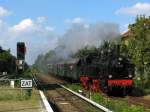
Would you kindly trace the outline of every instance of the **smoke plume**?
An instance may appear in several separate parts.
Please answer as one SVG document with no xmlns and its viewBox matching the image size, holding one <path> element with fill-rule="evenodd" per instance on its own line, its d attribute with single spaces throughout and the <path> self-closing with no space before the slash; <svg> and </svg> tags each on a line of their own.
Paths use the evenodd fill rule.
<svg viewBox="0 0 150 112">
<path fill-rule="evenodd" d="M 48 62 L 48 63 L 60 61 L 62 59 L 66 59 L 70 58 L 70 55 L 76 52 L 80 49 L 84 48 L 85 46 L 92 47 L 90 46 L 95 46 L 97 47 L 101 45 L 104 40 L 108 41 L 109 40 L 113 40 L 119 37 L 119 29 L 117 24 L 109 23 L 97 23 L 95 24 L 91 24 L 87 25 L 83 24 L 73 24 L 73 26 L 64 33 L 58 41 L 57 43 L 57 47 L 54 49 L 55 53 L 55 56 L 51 57 L 47 60 Z"/>
</svg>

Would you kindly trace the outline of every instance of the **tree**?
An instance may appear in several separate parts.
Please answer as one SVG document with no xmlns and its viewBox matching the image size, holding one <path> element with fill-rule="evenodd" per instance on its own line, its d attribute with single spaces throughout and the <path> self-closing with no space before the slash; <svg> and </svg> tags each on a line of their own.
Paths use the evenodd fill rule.
<svg viewBox="0 0 150 112">
<path fill-rule="evenodd" d="M 72 55 L 72 57 L 77 58 L 82 58 L 89 55 L 89 54 L 98 52 L 98 49 L 95 47 L 89 47 L 87 46 L 82 49 L 79 49 L 76 53 Z"/>
<path fill-rule="evenodd" d="M 150 49 L 150 17 L 141 16 L 137 16 L 136 20 L 134 24 L 130 24 L 129 27 L 129 32 L 128 42 L 127 44 L 123 42 L 122 43 L 122 53 L 127 56 L 130 57 L 131 61 L 135 64 L 136 68 L 136 75 L 139 75 L 142 79 L 146 79 L 148 76 L 150 77 L 148 74 L 150 74 L 150 68 L 149 70 L 150 62 L 150 50 L 146 50 L 146 49 Z"/>
<path fill-rule="evenodd" d="M 15 73 L 16 69 L 16 63 L 15 65 L 16 58 L 15 57 L 11 55 L 10 50 L 3 50 L 1 46 L 0 49 L 0 72 L 6 72 L 10 74 L 13 73 Z"/>
</svg>

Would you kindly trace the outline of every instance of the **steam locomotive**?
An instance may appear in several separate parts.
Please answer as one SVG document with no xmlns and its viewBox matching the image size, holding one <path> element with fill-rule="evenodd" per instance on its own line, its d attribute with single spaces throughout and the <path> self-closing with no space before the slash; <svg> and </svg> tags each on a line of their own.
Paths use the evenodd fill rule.
<svg viewBox="0 0 150 112">
<path fill-rule="evenodd" d="M 105 92 L 109 94 L 121 94 L 126 95 L 131 93 L 133 85 L 133 81 L 132 79 L 134 76 L 134 65 L 132 64 L 131 63 L 128 58 L 120 54 L 120 46 L 118 45 L 111 47 L 108 45 L 106 45 L 102 48 L 98 49 L 98 51 L 94 53 L 90 53 L 90 54 L 80 59 L 77 59 L 63 63 L 51 64 L 48 65 L 50 74 L 54 74 L 55 76 L 60 77 L 64 79 L 66 79 L 70 81 L 80 81 L 81 85 L 86 89 L 97 92 L 101 91 Z"/>
</svg>

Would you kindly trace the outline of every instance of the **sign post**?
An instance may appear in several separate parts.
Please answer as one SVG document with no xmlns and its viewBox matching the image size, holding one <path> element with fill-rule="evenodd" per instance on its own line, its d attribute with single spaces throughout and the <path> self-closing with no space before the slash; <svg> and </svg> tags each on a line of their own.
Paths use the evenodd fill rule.
<svg viewBox="0 0 150 112">
<path fill-rule="evenodd" d="M 11 80 L 10 83 L 11 88 L 14 88 L 15 84 L 15 81 L 13 80 Z"/>
<path fill-rule="evenodd" d="M 32 80 L 21 80 L 21 88 L 28 88 L 27 93 L 30 98 L 32 92 L 31 92 L 33 84 L 32 85 Z"/>
</svg>

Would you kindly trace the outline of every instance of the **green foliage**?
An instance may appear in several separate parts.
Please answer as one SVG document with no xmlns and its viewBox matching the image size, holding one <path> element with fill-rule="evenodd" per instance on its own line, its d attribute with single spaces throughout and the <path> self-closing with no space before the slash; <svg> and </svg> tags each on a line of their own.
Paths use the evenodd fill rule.
<svg viewBox="0 0 150 112">
<path fill-rule="evenodd" d="M 81 58 L 86 56 L 92 53 L 93 53 L 97 52 L 97 48 L 95 47 L 89 47 L 88 46 L 84 47 L 84 48 L 77 51 L 72 57 Z"/>
<path fill-rule="evenodd" d="M 66 86 L 76 92 L 78 92 L 78 90 L 81 90 L 81 86 L 76 84 L 67 84 Z"/>
<path fill-rule="evenodd" d="M 135 96 L 142 96 L 146 95 L 145 89 L 142 87 L 135 87 L 132 92 L 132 95 Z"/>
<path fill-rule="evenodd" d="M 108 99 L 102 96 L 101 94 L 97 93 L 92 93 L 92 100 L 98 103 L 103 105 L 111 110 L 113 110 L 115 112 L 147 112 L 144 110 L 146 109 L 140 106 L 129 106 L 128 102 L 127 101 L 123 101 L 115 100 Z"/>
<path fill-rule="evenodd" d="M 72 57 L 78 58 L 82 58 L 87 56 L 91 54 L 96 54 L 96 56 L 99 52 L 100 54 L 100 51 L 103 51 L 101 50 L 106 51 L 109 49 L 113 48 L 115 44 L 114 42 L 104 41 L 102 45 L 97 48 L 98 47 L 89 47 L 87 46 L 82 49 L 78 50 Z"/>
<path fill-rule="evenodd" d="M 11 55 L 10 50 L 3 50 L 0 46 L 0 72 L 7 72 L 8 74 L 12 74 L 16 72 L 16 62 L 15 64 L 16 58 L 15 57 Z"/>
<path fill-rule="evenodd" d="M 138 16 L 134 24 L 130 24 L 129 27 L 129 35 L 127 40 L 122 42 L 121 44 L 121 48 L 122 54 L 130 58 L 131 62 L 135 64 L 135 71 L 136 77 L 140 77 L 143 82 L 143 85 L 141 86 L 146 87 L 148 85 L 150 77 L 150 18 L 148 18 L 144 16 L 140 16 L 139 18 Z"/>
<path fill-rule="evenodd" d="M 92 93 L 91 98 L 92 100 L 100 104 L 100 103 L 104 103 L 105 100 L 102 95 L 99 95 L 99 93 Z"/>
<path fill-rule="evenodd" d="M 146 112 L 146 111 L 143 107 L 137 106 L 130 106 L 132 107 L 124 108 L 123 108 L 121 112 Z M 118 110 L 118 112 L 119 112 L 119 111 Z"/>
<path fill-rule="evenodd" d="M 1 53 L 0 54 L 0 61 L 6 61 L 11 58 L 12 55 L 11 55 L 9 50 L 6 51 Z"/>
<path fill-rule="evenodd" d="M 137 106 L 131 105 L 128 103 L 128 99 L 120 100 L 115 100 L 108 98 L 107 97 L 102 95 L 103 94 L 92 92 L 91 95 L 91 100 L 92 100 L 97 103 L 103 105 L 103 106 L 108 108 L 114 112 L 147 112 L 144 107 L 140 106 Z M 83 88 L 82 88 L 78 85 L 73 85 L 75 84 L 67 85 L 69 84 L 65 85 L 67 87 L 76 92 L 79 90 L 79 89 L 84 91 Z M 84 96 L 89 96 L 86 94 L 90 94 L 87 92 L 83 93 L 86 95 Z M 136 82 L 139 83 L 140 85 L 140 82 Z M 88 111 L 90 112 L 90 110 Z"/>
<path fill-rule="evenodd" d="M 138 80 L 141 78 L 137 79 L 135 77 L 134 82 L 134 88 L 132 92 L 132 95 L 135 96 L 142 96 L 146 94 L 142 84 L 141 80 Z"/>
<path fill-rule="evenodd" d="M 143 66 L 143 62 L 145 63 L 149 63 L 150 59 L 150 52 L 145 52 L 143 51 L 150 48 L 150 20 L 150 19 L 143 17 L 139 17 L 141 18 L 137 18 L 136 22 L 133 24 L 129 25 L 130 34 L 129 37 L 127 48 L 127 54 L 135 64 L 138 70 L 141 71 L 141 70 Z"/>
<path fill-rule="evenodd" d="M 30 78 L 31 80 L 32 76 L 32 73 L 30 68 L 26 69 L 23 73 L 22 78 L 28 78 L 26 79 Z"/>
</svg>

